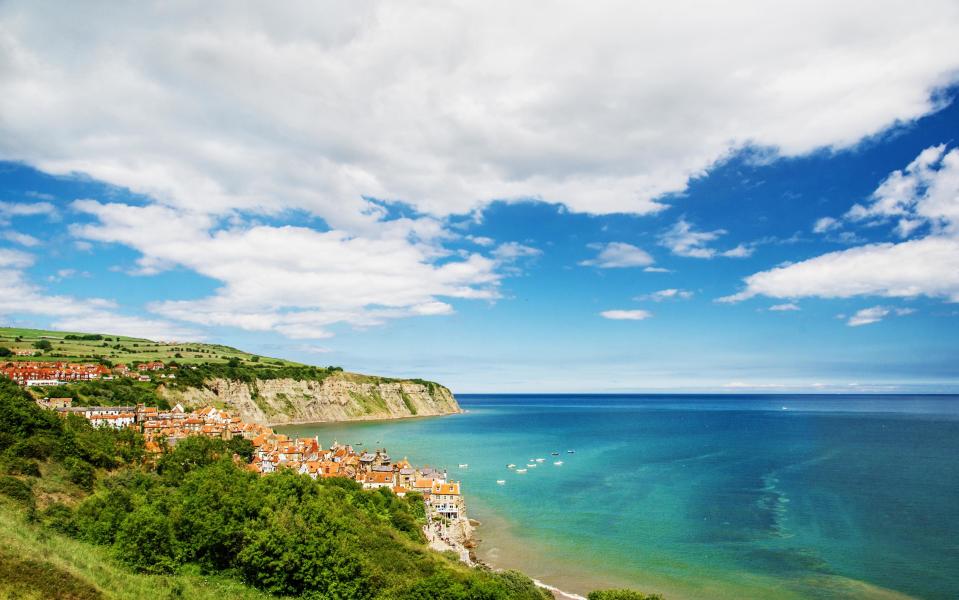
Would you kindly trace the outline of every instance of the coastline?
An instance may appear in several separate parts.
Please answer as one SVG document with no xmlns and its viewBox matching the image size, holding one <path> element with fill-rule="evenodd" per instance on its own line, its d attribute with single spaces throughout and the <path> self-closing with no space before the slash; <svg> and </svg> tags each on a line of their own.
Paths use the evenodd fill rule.
<svg viewBox="0 0 959 600">
<path fill-rule="evenodd" d="M 277 428 L 289 426 L 329 425 L 359 423 L 372 423 L 381 422 L 386 423 L 396 421 L 409 421 L 413 420 L 439 418 L 463 414 L 467 412 L 461 408 L 455 412 L 431 414 L 403 415 L 398 415 L 390 417 L 376 416 L 361 416 L 345 420 L 331 420 L 327 421 L 305 420 L 290 421 L 274 423 L 272 422 L 265 423 L 266 427 Z"/>
</svg>

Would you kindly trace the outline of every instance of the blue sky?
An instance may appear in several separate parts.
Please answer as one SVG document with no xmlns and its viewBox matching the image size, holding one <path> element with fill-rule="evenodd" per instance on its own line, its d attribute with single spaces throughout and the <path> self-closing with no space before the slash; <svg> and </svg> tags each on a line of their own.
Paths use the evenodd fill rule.
<svg viewBox="0 0 959 600">
<path fill-rule="evenodd" d="M 959 106 L 955 84 L 959 52 L 944 52 L 959 36 L 956 8 L 945 3 L 918 14 L 892 2 L 867 31 L 854 29 L 855 11 L 827 6 L 822 23 L 798 3 L 790 9 L 805 29 L 771 19 L 766 33 L 744 42 L 734 28 L 750 15 L 713 15 L 732 24 L 725 34 L 670 20 L 677 44 L 690 35 L 704 48 L 721 45 L 718 57 L 677 50 L 657 69 L 658 54 L 632 35 L 653 16 L 637 14 L 556 14 L 566 37 L 558 39 L 530 12 L 505 19 L 433 7 L 431 16 L 454 30 L 475 28 L 474 44 L 463 47 L 432 29 L 418 37 L 416 15 L 394 15 L 388 5 L 373 3 L 358 14 L 337 3 L 335 25 L 286 29 L 310 6 L 295 4 L 275 22 L 239 19 L 201 25 L 172 9 L 154 26 L 146 16 L 111 7 L 95 27 L 120 31 L 110 44 L 27 2 L 0 8 L 0 26 L 15 51 L 0 79 L 11 92 L 0 104 L 0 320 L 6 324 L 222 342 L 255 352 L 363 372 L 436 379 L 457 391 L 959 391 Z M 502 42 L 501 33 L 518 26 L 527 42 Z M 435 52 L 448 46 L 460 52 L 440 61 Z"/>
</svg>

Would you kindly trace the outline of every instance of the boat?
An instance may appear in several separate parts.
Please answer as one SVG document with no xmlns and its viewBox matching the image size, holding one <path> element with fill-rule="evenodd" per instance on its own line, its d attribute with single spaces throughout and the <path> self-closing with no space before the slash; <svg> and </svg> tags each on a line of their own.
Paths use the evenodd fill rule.
<svg viewBox="0 0 959 600">
<path fill-rule="evenodd" d="M 518 469 L 514 472 L 521 474 L 527 473 L 527 469 L 523 468 L 525 469 Z"/>
<path fill-rule="evenodd" d="M 469 465 L 467 463 L 463 463 L 458 465 L 460 469 L 461 468 L 468 468 Z"/>
<path fill-rule="evenodd" d="M 536 461 L 534 462 L 541 463 L 545 461 L 545 459 L 543 458 L 538 458 L 534 460 Z"/>
<path fill-rule="evenodd" d="M 563 461 L 559 460 L 561 461 L 555 461 L 553 464 L 556 466 L 561 466 L 563 465 Z"/>
<path fill-rule="evenodd" d="M 550 453 L 552 454 L 550 455 L 554 456 L 558 456 L 559 454 L 559 452 L 558 451 L 554 451 Z"/>
<path fill-rule="evenodd" d="M 508 470 L 509 469 L 515 469 L 517 464 L 511 463 L 507 465 Z"/>
<path fill-rule="evenodd" d="M 574 454 L 575 452 L 576 451 L 571 449 L 566 451 L 568 452 L 566 453 L 570 454 Z"/>
<path fill-rule="evenodd" d="M 500 485 L 505 485 L 506 481 L 501 479 L 500 480 L 496 480 L 496 483 Z"/>
<path fill-rule="evenodd" d="M 537 463 L 529 463 L 525 466 L 529 468 L 533 468 L 537 467 Z"/>
</svg>

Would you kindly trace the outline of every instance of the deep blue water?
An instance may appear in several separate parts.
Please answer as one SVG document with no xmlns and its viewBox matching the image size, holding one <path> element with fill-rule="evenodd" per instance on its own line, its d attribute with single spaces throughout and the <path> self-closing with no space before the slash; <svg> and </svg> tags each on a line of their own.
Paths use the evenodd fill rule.
<svg viewBox="0 0 959 600">
<path fill-rule="evenodd" d="M 924 598 L 959 598 L 959 396 L 941 396 L 567 395 L 465 395 L 457 397 L 468 414 L 429 419 L 288 427 L 283 431 L 369 446 L 386 445 L 394 456 L 408 455 L 414 462 L 446 467 L 463 482 L 472 515 L 482 520 L 480 553 L 497 566 L 517 566 L 540 579 L 581 593 L 603 584 L 629 584 L 666 593 L 671 598 L 893 598 L 901 595 Z M 524 467 L 534 458 L 547 459 L 523 475 L 505 468 L 508 462 Z"/>
</svg>

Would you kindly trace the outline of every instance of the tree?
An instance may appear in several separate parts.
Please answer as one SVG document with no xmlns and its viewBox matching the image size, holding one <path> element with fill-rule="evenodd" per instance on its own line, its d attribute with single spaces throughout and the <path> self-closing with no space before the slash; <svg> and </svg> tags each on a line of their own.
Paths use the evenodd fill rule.
<svg viewBox="0 0 959 600">
<path fill-rule="evenodd" d="M 5 347 L 0 347 L 0 357 L 8 357 L 12 355 L 13 353 L 9 348 Z"/>
<path fill-rule="evenodd" d="M 43 351 L 47 351 L 52 350 L 53 347 L 50 341 L 46 340 L 38 340 L 40 341 L 34 342 L 33 347 L 39 350 Z"/>
</svg>

